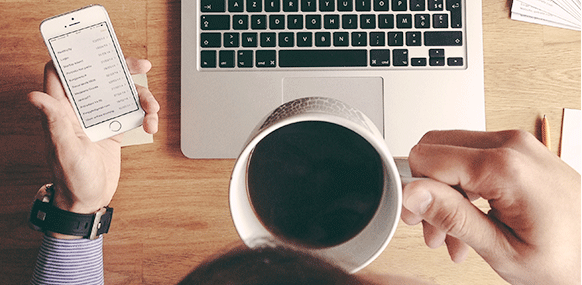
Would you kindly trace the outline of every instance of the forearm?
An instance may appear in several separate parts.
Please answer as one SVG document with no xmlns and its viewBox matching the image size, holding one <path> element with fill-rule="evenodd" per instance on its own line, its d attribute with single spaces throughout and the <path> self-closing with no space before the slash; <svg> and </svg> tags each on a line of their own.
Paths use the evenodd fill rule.
<svg viewBox="0 0 582 285">
<path fill-rule="evenodd" d="M 104 284 L 103 265 L 103 238 L 102 236 L 94 240 L 82 239 L 75 239 L 71 240 L 59 239 L 45 235 L 39 252 L 31 282 L 31 284 Z"/>
</svg>

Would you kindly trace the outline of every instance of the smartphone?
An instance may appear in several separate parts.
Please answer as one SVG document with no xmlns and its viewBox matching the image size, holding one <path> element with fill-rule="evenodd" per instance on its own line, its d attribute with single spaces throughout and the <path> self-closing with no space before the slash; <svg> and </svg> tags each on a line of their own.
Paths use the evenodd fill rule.
<svg viewBox="0 0 582 285">
<path fill-rule="evenodd" d="M 91 141 L 98 141 L 141 126 L 145 114 L 139 103 L 139 97 L 112 26 L 110 19 L 104 7 L 100 5 L 93 5 L 46 19 L 40 24 L 40 31 L 69 100 L 85 133 Z"/>
</svg>

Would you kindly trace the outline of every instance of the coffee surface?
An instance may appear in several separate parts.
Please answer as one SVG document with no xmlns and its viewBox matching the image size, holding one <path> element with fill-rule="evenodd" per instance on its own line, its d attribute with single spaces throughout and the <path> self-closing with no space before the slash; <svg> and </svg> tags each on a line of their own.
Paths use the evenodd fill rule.
<svg viewBox="0 0 582 285">
<path fill-rule="evenodd" d="M 361 136 L 344 127 L 325 122 L 311 121 L 295 123 L 285 126 L 269 134 L 254 149 L 250 159 L 247 180 L 248 193 L 255 213 L 269 231 L 280 238 L 306 247 L 315 248 L 331 247 L 348 241 L 360 232 L 369 222 L 376 212 L 382 195 L 384 174 L 381 158 L 372 146 Z"/>
</svg>

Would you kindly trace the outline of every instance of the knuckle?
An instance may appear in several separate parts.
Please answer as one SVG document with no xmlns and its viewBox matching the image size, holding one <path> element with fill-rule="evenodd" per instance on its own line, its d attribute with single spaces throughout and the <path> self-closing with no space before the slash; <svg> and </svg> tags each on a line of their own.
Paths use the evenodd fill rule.
<svg viewBox="0 0 582 285">
<path fill-rule="evenodd" d="M 438 225 L 436 225 L 440 230 L 452 236 L 462 239 L 468 234 L 467 229 L 467 216 L 465 212 L 461 208 L 458 203 L 453 206 L 447 209 L 444 208 L 437 213 L 435 217 L 438 222 Z"/>
</svg>

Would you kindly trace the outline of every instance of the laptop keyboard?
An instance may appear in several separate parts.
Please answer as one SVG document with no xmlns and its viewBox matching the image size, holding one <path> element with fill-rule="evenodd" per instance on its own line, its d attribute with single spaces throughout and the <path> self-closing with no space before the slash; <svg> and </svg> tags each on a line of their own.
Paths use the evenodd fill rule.
<svg viewBox="0 0 582 285">
<path fill-rule="evenodd" d="M 464 0 L 195 0 L 199 2 L 199 55 L 198 66 L 203 70 L 277 69 L 335 69 L 465 69 L 467 65 Z"/>
</svg>

